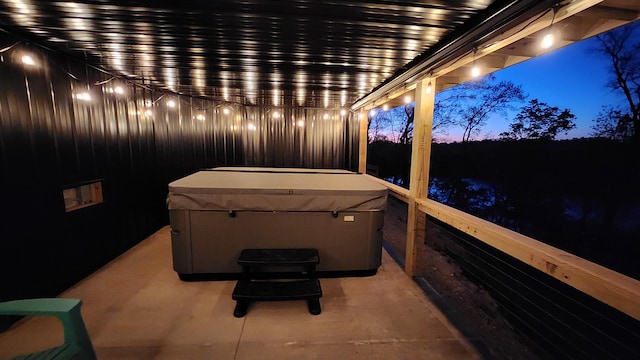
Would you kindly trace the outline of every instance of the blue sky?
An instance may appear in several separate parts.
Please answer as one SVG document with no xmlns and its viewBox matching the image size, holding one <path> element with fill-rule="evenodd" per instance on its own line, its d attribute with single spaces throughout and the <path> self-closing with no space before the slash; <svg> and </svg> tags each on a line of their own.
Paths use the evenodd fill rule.
<svg viewBox="0 0 640 360">
<path fill-rule="evenodd" d="M 611 60 L 594 50 L 600 45 L 595 36 L 536 57 L 493 73 L 497 80 L 508 80 L 521 87 L 527 96 L 527 100 L 536 99 L 562 110 L 567 109 L 576 116 L 576 127 L 566 134 L 562 133 L 558 135 L 557 139 L 571 139 L 591 136 L 596 118 L 604 107 L 612 106 L 627 111 L 628 105 L 621 91 L 606 86 L 610 78 Z M 472 140 L 479 140 L 490 138 L 498 138 L 500 133 L 508 130 L 508 126 L 519 111 L 520 106 L 527 104 L 523 102 L 516 110 L 507 114 L 506 118 L 497 114 L 490 117 L 479 135 Z M 462 141 L 462 128 L 450 127 L 445 130 L 446 134 L 434 133 L 434 140 L 439 141 Z M 392 127 L 382 131 L 393 142 L 399 130 Z M 403 106 L 389 111 L 398 111 L 398 118 L 405 118 Z M 633 35 L 637 37 L 633 43 L 640 41 L 640 26 Z M 482 59 L 478 59 L 480 67 Z"/>
<path fill-rule="evenodd" d="M 616 106 L 626 104 L 621 92 L 615 92 L 610 88 L 606 86 L 609 76 L 608 70 L 610 67 L 609 60 L 591 50 L 598 44 L 596 38 L 590 38 L 509 67 L 494 73 L 498 80 L 510 80 L 523 88 L 529 99 L 537 98 L 551 106 L 556 106 L 562 109 L 568 108 L 576 117 L 576 127 L 567 134 L 557 137 L 562 139 L 571 138 L 588 137 L 592 131 L 591 127 L 603 106 L 608 105 Z M 499 133 L 506 130 L 511 119 L 518 112 L 514 112 L 509 119 L 498 117 L 491 118 L 482 134 L 489 133 L 493 137 L 497 137 Z M 461 141 L 462 137 L 461 132 L 456 129 L 448 129 L 448 138 L 452 141 Z M 486 137 L 481 134 L 480 139 Z"/>
<path fill-rule="evenodd" d="M 552 106 L 556 106 L 562 109 L 567 108 L 576 116 L 576 129 L 569 132 L 567 138 L 584 137 L 589 135 L 594 120 L 604 105 L 617 105 L 622 104 L 624 100 L 621 94 L 606 86 L 609 76 L 608 70 L 610 66 L 607 59 L 591 50 L 598 43 L 594 37 L 586 40 L 529 60 L 497 72 L 494 75 L 500 80 L 510 80 L 521 86 L 530 99 L 535 98 Z"/>
</svg>

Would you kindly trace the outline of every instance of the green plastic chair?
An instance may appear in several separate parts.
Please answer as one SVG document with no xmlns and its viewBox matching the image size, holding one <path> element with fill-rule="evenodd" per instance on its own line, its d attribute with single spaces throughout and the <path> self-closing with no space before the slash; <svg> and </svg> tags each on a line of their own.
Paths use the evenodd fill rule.
<svg viewBox="0 0 640 360">
<path fill-rule="evenodd" d="M 92 343 L 85 326 L 80 310 L 82 303 L 80 299 L 62 298 L 38 298 L 32 299 L 15 300 L 0 303 L 0 315 L 43 316 L 54 316 L 60 319 L 62 323 L 64 332 L 64 343 L 59 346 L 36 352 L 15 357 L 12 359 L 61 359 L 96 360 L 97 358 Z"/>
</svg>

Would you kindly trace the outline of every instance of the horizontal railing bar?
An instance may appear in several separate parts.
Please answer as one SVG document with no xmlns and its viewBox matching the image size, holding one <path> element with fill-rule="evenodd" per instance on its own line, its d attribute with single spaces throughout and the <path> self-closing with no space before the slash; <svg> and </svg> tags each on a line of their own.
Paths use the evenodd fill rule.
<svg viewBox="0 0 640 360">
<path fill-rule="evenodd" d="M 409 201 L 409 190 L 401 187 L 379 178 L 366 174 L 365 175 L 369 178 L 385 186 L 391 191 L 390 195 L 406 203 Z"/>
<path fill-rule="evenodd" d="M 605 303 L 640 321 L 640 281 L 529 237 L 430 199 L 416 199 L 418 210 L 443 222 L 563 282 Z M 409 190 L 370 175 L 371 178 L 384 185 L 390 190 L 390 195 L 404 202 L 410 201 Z"/>
</svg>

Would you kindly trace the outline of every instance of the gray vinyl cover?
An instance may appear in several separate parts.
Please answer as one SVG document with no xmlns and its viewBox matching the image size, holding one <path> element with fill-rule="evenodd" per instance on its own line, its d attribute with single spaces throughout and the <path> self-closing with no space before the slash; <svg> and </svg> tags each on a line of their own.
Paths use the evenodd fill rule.
<svg viewBox="0 0 640 360">
<path fill-rule="evenodd" d="M 183 209 L 188 210 L 283 211 L 370 211 L 387 209 L 387 188 L 364 175 L 352 172 L 331 170 L 327 172 L 297 169 L 251 168 L 224 168 L 219 171 L 215 169 L 200 171 L 170 183 L 167 201 L 169 210 Z"/>
</svg>

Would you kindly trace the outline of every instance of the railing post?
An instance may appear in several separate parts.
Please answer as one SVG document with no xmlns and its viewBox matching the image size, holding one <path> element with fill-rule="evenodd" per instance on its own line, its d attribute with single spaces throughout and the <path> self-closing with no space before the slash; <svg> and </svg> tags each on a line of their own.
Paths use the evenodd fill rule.
<svg viewBox="0 0 640 360">
<path fill-rule="evenodd" d="M 418 210 L 416 199 L 426 198 L 428 187 L 428 179 L 431 149 L 433 115 L 435 96 L 435 79 L 424 79 L 418 82 L 415 91 L 415 98 L 414 121 L 411 161 L 409 196 L 408 207 L 406 253 L 405 264 L 405 271 L 410 277 L 416 274 L 416 259 L 417 245 L 419 241 L 424 242 L 425 230 L 424 221 L 420 219 L 425 215 Z"/>
<path fill-rule="evenodd" d="M 359 126 L 359 164 L 358 171 L 363 174 L 366 174 L 367 155 L 368 137 L 368 119 L 367 112 L 363 108 L 358 112 Z"/>
</svg>

